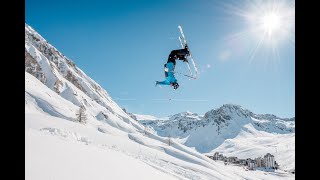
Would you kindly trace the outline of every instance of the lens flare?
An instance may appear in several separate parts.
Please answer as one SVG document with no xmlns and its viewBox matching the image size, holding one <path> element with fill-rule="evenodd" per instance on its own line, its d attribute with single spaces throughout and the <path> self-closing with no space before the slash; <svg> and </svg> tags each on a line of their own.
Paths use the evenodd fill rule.
<svg viewBox="0 0 320 180">
<path fill-rule="evenodd" d="M 294 1 L 290 0 L 263 0 L 265 1 L 258 0 L 253 1 L 247 1 L 248 3 L 243 4 L 239 4 L 239 1 L 234 1 L 238 4 L 226 4 L 226 10 L 232 14 L 237 18 L 239 18 L 240 22 L 244 22 L 242 27 L 247 27 L 237 32 L 228 37 L 229 40 L 236 42 L 240 40 L 242 42 L 246 42 L 251 47 L 250 58 L 250 63 L 256 55 L 260 50 L 264 52 L 269 51 L 271 52 L 272 57 L 279 57 L 279 49 L 284 42 L 290 42 L 294 48 L 295 38 L 295 31 L 294 27 L 295 23 L 295 5 Z"/>
</svg>

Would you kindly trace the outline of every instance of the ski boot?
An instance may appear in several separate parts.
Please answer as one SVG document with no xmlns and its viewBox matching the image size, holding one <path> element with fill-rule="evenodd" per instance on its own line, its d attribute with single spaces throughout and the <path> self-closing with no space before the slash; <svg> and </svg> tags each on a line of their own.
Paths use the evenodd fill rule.
<svg viewBox="0 0 320 180">
<path fill-rule="evenodd" d="M 176 82 L 172 83 L 171 86 L 174 86 L 172 87 L 176 90 L 179 86 L 180 85 Z"/>
<path fill-rule="evenodd" d="M 190 55 L 190 51 L 189 50 L 188 45 L 185 45 L 184 49 L 187 51 L 186 56 L 189 56 Z"/>
</svg>

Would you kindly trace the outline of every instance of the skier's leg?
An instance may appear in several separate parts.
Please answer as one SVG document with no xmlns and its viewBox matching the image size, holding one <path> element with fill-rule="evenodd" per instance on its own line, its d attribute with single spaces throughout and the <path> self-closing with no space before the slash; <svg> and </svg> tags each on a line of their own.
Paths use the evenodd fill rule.
<svg viewBox="0 0 320 180">
<path fill-rule="evenodd" d="M 179 49 L 171 51 L 170 55 L 168 56 L 171 57 L 173 59 L 183 60 L 184 62 L 187 61 L 186 58 L 187 55 L 189 55 L 189 52 L 187 48 L 183 48 L 185 49 Z"/>
<path fill-rule="evenodd" d="M 189 50 L 186 48 L 182 49 L 174 50 L 177 55 L 180 56 L 185 56 L 189 54 Z"/>
<path fill-rule="evenodd" d="M 156 81 L 156 85 L 160 84 L 161 85 L 169 85 L 171 84 L 167 82 L 169 81 L 164 80 L 166 81 L 163 81 L 159 82 L 161 81 Z"/>
<path fill-rule="evenodd" d="M 177 56 L 174 49 L 173 52 L 172 50 L 168 57 L 167 63 L 168 63 L 172 62 L 175 66 L 176 65 L 176 61 L 175 61 L 177 58 Z"/>
<path fill-rule="evenodd" d="M 168 76 L 168 72 L 165 71 L 165 78 L 169 77 Z"/>
<path fill-rule="evenodd" d="M 164 64 L 165 77 L 166 79 L 168 75 L 168 71 L 169 71 L 167 67 L 166 68 L 166 64 Z"/>
</svg>

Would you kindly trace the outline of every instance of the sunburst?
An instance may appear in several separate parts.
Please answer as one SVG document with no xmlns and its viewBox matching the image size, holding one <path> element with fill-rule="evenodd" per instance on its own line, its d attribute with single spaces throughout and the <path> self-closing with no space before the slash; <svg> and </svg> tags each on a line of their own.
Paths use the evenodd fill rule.
<svg viewBox="0 0 320 180">
<path fill-rule="evenodd" d="M 256 54 L 261 48 L 263 46 L 263 50 L 267 50 L 269 49 L 273 56 L 272 57 L 279 57 L 279 49 L 283 42 L 289 42 L 294 45 L 295 43 L 295 39 L 294 35 L 295 31 L 294 27 L 295 23 L 295 5 L 294 1 L 278 0 L 257 0 L 255 1 L 248 1 L 244 7 L 236 6 L 229 4 L 226 10 L 239 17 L 246 22 L 246 29 L 237 32 L 231 36 L 232 39 L 235 38 L 253 39 L 254 40 L 251 44 L 253 45 L 250 56 L 251 56 L 250 61 L 253 60 Z"/>
</svg>

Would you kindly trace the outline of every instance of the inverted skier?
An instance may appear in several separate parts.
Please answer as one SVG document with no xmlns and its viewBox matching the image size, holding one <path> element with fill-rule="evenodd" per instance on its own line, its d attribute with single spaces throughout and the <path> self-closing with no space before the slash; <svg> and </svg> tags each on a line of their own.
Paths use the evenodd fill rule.
<svg viewBox="0 0 320 180">
<path fill-rule="evenodd" d="M 176 89 L 179 87 L 177 80 L 174 75 L 174 71 L 176 63 L 176 59 L 181 60 L 184 62 L 188 62 L 189 61 L 185 57 L 189 55 L 189 50 L 187 45 L 185 45 L 184 49 L 182 49 L 172 50 L 171 53 L 170 53 L 166 64 L 164 64 L 165 76 L 166 79 L 163 81 L 156 81 L 156 85 L 160 84 L 161 85 L 169 85 Z"/>
</svg>

